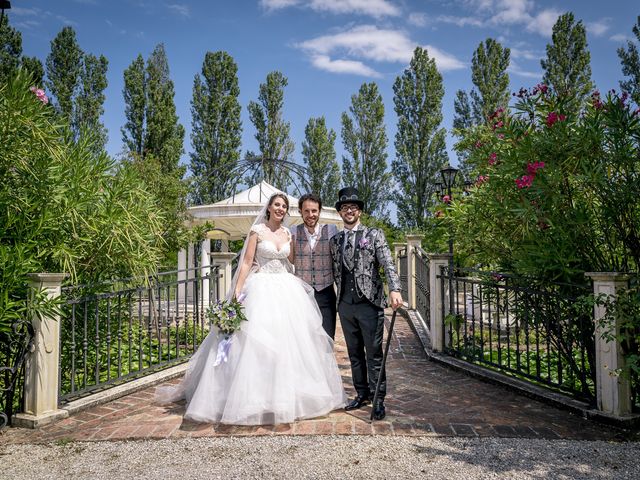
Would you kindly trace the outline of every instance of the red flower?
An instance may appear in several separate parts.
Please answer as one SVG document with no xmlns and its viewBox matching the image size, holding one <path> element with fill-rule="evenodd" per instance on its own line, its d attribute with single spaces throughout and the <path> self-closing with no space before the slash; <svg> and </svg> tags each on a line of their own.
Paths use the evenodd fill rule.
<svg viewBox="0 0 640 480">
<path fill-rule="evenodd" d="M 515 180 L 516 184 L 519 189 L 528 188 L 531 186 L 533 181 L 534 177 L 533 175 L 525 175 L 520 178 L 516 179 Z"/>
<path fill-rule="evenodd" d="M 492 152 L 489 157 L 488 163 L 490 164 L 488 165 L 495 165 L 497 162 L 497 154 L 494 152 Z"/>
<path fill-rule="evenodd" d="M 544 162 L 532 162 L 534 163 L 529 163 L 527 166 L 527 171 L 531 176 L 535 176 L 538 170 L 542 168 L 545 166 Z"/>
<path fill-rule="evenodd" d="M 474 144 L 475 148 L 481 148 L 483 144 L 479 141 L 478 141 Z"/>
<path fill-rule="evenodd" d="M 489 176 L 479 175 L 475 183 L 476 186 L 480 186 L 481 185 L 489 180 Z"/>
<path fill-rule="evenodd" d="M 555 112 L 550 112 L 547 117 L 546 122 L 547 126 L 549 127 L 553 126 L 556 122 L 566 120 L 566 116 L 562 114 L 558 114 Z"/>
<path fill-rule="evenodd" d="M 449 204 L 451 201 L 451 197 L 448 195 L 444 195 L 442 198 L 442 200 L 444 203 Z"/>
</svg>

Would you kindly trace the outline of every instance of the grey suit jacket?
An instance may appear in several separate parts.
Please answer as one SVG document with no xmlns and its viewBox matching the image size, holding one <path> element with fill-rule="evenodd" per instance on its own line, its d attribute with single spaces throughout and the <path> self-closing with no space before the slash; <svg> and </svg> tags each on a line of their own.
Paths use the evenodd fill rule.
<svg viewBox="0 0 640 480">
<path fill-rule="evenodd" d="M 382 230 L 375 228 L 368 228 L 360 225 L 355 237 L 354 266 L 354 273 L 358 294 L 365 297 L 376 306 L 383 308 L 387 306 L 387 301 L 380 272 L 383 268 L 390 291 L 401 291 L 401 285 L 390 250 Z M 333 272 L 338 294 L 340 296 L 341 288 L 345 234 L 343 230 L 331 239 L 330 246 L 333 262 Z"/>
</svg>

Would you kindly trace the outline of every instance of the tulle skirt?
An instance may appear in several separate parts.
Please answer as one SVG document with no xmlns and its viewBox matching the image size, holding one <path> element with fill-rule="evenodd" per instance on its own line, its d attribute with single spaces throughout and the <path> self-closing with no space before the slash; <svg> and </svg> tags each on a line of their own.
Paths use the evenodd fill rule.
<svg viewBox="0 0 640 480">
<path fill-rule="evenodd" d="M 309 286 L 290 273 L 257 273 L 249 276 L 245 285 L 246 296 L 243 302 L 247 319 L 233 336 L 226 361 L 214 366 L 221 336 L 215 332 L 211 332 L 191 359 L 184 379 L 177 388 L 158 389 L 157 400 L 164 402 L 187 398 L 185 418 L 201 422 L 250 425 L 287 423 L 300 419 L 321 416 L 346 404 L 346 398 L 333 350 L 333 342 L 323 329 L 321 315 Z"/>
</svg>

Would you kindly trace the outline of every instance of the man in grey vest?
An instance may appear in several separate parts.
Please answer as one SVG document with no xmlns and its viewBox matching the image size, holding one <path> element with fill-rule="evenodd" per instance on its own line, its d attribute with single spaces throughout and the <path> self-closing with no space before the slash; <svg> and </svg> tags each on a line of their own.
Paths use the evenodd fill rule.
<svg viewBox="0 0 640 480">
<path fill-rule="evenodd" d="M 295 268 L 295 274 L 314 288 L 315 298 L 322 314 L 323 328 L 333 340 L 335 335 L 337 302 L 334 287 L 334 280 L 332 266 L 332 259 L 329 246 L 329 241 L 337 232 L 337 226 L 330 224 L 319 224 L 320 213 L 322 208 L 322 202 L 319 196 L 312 194 L 306 194 L 299 198 L 299 209 L 304 223 L 294 228 Z"/>
<path fill-rule="evenodd" d="M 335 206 L 344 222 L 344 230 L 331 239 L 330 247 L 333 260 L 333 266 L 339 301 L 338 310 L 350 360 L 354 387 L 356 391 L 356 397 L 344 409 L 349 410 L 358 409 L 371 402 L 382 366 L 383 352 L 382 345 L 384 326 L 384 308 L 388 305 L 380 272 L 383 269 L 389 289 L 390 305 L 395 311 L 402 303 L 400 281 L 383 231 L 377 228 L 368 228 L 360 223 L 360 216 L 365 206 L 356 187 L 347 187 L 339 190 L 338 201 Z M 386 378 L 383 374 L 380 384 L 379 394 L 376 405 L 373 405 L 373 418 L 380 420 L 386 416 L 384 401 L 386 393 Z"/>
</svg>

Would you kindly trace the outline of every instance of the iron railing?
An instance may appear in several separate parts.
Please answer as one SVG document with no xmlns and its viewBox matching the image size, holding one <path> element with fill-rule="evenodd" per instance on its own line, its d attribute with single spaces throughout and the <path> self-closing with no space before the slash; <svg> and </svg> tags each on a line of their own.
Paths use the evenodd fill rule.
<svg viewBox="0 0 640 480">
<path fill-rule="evenodd" d="M 416 247 L 413 251 L 415 263 L 415 270 L 414 281 L 416 296 L 416 309 L 425 323 L 429 324 L 430 318 L 430 281 L 429 258 L 427 253 L 421 247 Z"/>
<path fill-rule="evenodd" d="M 60 386 L 59 401 L 63 403 L 186 360 L 194 353 L 208 332 L 210 326 L 205 313 L 210 304 L 218 300 L 218 267 L 196 267 L 188 269 L 161 273 L 151 278 L 129 279 L 96 286 L 86 285 L 63 288 L 63 314 L 61 322 Z"/>
<path fill-rule="evenodd" d="M 537 284 L 536 280 L 460 268 L 450 276 L 447 267 L 437 276 L 442 283 L 445 342 L 445 352 L 470 362 L 476 363 L 559 390 L 593 403 L 595 398 L 595 346 L 593 313 L 587 302 L 577 301 L 591 294 L 589 285 Z M 449 302 L 444 301 L 445 290 L 450 293 Z"/>
<path fill-rule="evenodd" d="M 34 339 L 34 328 L 29 320 L 21 320 L 12 324 L 11 333 L 0 333 L 0 430 L 6 426 L 11 425 L 13 414 L 22 411 L 24 399 L 23 395 L 25 372 L 25 365 L 27 357 L 31 351 Z"/>
</svg>

